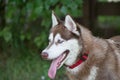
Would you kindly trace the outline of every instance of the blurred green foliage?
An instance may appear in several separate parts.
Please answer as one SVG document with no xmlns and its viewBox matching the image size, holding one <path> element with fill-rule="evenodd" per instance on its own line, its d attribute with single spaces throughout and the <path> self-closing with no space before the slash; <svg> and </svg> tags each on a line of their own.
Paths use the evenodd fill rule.
<svg viewBox="0 0 120 80">
<path fill-rule="evenodd" d="M 100 2 L 108 2 L 108 0 L 97 0 Z"/>
<path fill-rule="evenodd" d="M 107 25 L 106 28 L 109 27 L 113 27 L 114 25 L 114 27 L 119 29 L 120 31 L 119 27 L 120 29 L 120 24 L 118 24 L 120 21 L 120 16 L 99 16 L 98 19 L 99 22 L 103 24 L 101 25 Z M 105 26 L 100 26 L 103 27 Z"/>
<path fill-rule="evenodd" d="M 17 47 L 15 45 L 19 46 L 20 45 L 26 41 L 31 44 L 36 45 L 36 48 L 41 49 L 46 45 L 47 35 L 49 31 L 48 31 L 50 27 L 51 23 L 51 13 L 53 9 L 57 15 L 61 17 L 67 14 L 72 14 L 72 16 L 77 17 L 82 15 L 82 0 L 74 0 L 76 1 L 70 0 L 65 0 L 67 1 L 61 0 L 7 0 L 6 7 L 6 11 L 5 15 L 6 25 L 3 30 L 0 31 L 0 37 L 4 39 L 5 40 L 4 44 L 8 45 L 8 43 L 14 44 L 13 47 Z M 34 23 L 39 17 L 38 23 L 40 24 L 34 25 L 36 23 Z"/>
<path fill-rule="evenodd" d="M 0 48 L 2 48 L 2 52 L 0 49 L 0 79 L 3 80 L 42 80 L 42 78 L 44 78 L 43 80 L 49 80 L 47 76 L 47 73 L 49 65 L 50 65 L 48 61 L 41 60 L 40 53 L 47 44 L 48 42 L 47 37 L 49 33 L 49 29 L 51 26 L 51 13 L 53 9 L 59 17 L 62 17 L 67 14 L 72 14 L 72 16 L 77 17 L 83 16 L 82 15 L 82 0 L 37 0 L 5 0 L 6 5 L 5 6 L 5 18 L 4 16 L 2 17 L 6 19 L 5 20 L 5 26 L 0 26 L 1 27 L 3 27 L 2 29 L 0 28 Z M 63 72 L 59 71 L 58 74 L 59 74 L 56 79 L 59 80 L 64 80 L 61 75 L 61 72 L 63 76 Z"/>
</svg>

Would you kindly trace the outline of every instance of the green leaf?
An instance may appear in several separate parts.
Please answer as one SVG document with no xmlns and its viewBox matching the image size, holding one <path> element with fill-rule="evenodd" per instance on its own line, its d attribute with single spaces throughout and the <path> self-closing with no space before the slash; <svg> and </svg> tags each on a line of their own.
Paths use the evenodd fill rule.
<svg viewBox="0 0 120 80">
<path fill-rule="evenodd" d="M 61 9 L 61 11 L 64 15 L 67 14 L 67 8 L 64 6 L 62 6 Z"/>
<path fill-rule="evenodd" d="M 34 40 L 34 42 L 38 48 L 42 43 L 41 40 L 41 37 L 36 37 Z"/>
<path fill-rule="evenodd" d="M 3 35 L 5 41 L 7 42 L 11 40 L 12 38 L 12 33 L 10 32 L 5 32 Z"/>
<path fill-rule="evenodd" d="M 21 34 L 20 37 L 21 40 L 23 41 L 25 39 L 25 35 Z"/>
<path fill-rule="evenodd" d="M 34 9 L 36 10 L 34 10 L 37 15 L 40 15 L 43 9 L 43 6 L 39 6 Z"/>
<path fill-rule="evenodd" d="M 10 31 L 10 27 L 5 27 L 4 29 L 0 31 L 0 37 L 3 37 L 6 42 L 10 41 L 12 38 L 12 33 Z"/>
</svg>

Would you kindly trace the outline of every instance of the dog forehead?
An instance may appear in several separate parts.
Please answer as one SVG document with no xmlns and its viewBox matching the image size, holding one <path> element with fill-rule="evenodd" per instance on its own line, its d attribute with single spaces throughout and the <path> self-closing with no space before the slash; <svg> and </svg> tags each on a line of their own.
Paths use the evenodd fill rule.
<svg viewBox="0 0 120 80">
<path fill-rule="evenodd" d="M 49 38 L 52 42 L 54 40 L 52 39 L 58 40 L 59 39 L 63 39 L 59 33 L 54 36 L 54 34 L 52 33 L 50 33 Z"/>
<path fill-rule="evenodd" d="M 67 29 L 63 24 L 58 24 L 60 25 L 57 25 L 51 29 L 50 33 L 53 34 L 53 39 L 58 33 L 61 37 L 62 38 L 66 40 L 68 40 L 72 38 L 78 38 L 78 36 L 77 36 Z"/>
<path fill-rule="evenodd" d="M 59 33 L 57 34 L 56 35 L 54 38 L 55 41 L 60 40 L 64 40 Z"/>
</svg>

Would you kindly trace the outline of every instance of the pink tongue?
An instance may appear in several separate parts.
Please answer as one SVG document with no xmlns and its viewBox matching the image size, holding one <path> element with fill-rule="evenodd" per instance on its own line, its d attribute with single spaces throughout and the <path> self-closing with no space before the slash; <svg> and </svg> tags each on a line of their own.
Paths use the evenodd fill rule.
<svg viewBox="0 0 120 80">
<path fill-rule="evenodd" d="M 56 74 L 57 68 L 59 64 L 59 62 L 62 57 L 62 55 L 56 59 L 53 60 L 50 67 L 48 72 L 48 76 L 52 79 L 54 79 Z"/>
</svg>

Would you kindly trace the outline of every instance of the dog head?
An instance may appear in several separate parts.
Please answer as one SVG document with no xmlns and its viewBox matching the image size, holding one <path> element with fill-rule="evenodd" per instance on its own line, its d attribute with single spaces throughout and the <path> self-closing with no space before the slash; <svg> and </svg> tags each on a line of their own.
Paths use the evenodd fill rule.
<svg viewBox="0 0 120 80">
<path fill-rule="evenodd" d="M 68 15 L 65 17 L 65 22 L 60 21 L 60 19 L 58 19 L 54 13 L 53 11 L 52 14 L 52 27 L 50 31 L 49 40 L 49 45 L 43 50 L 41 54 L 43 58 L 50 60 L 53 60 L 48 73 L 49 77 L 53 79 L 55 76 L 57 69 L 58 69 L 64 64 L 68 65 L 72 65 L 76 60 L 78 55 L 79 55 L 80 51 L 82 51 L 82 44 L 80 42 L 80 34 L 81 36 L 80 29 L 77 25 L 72 18 Z"/>
</svg>

